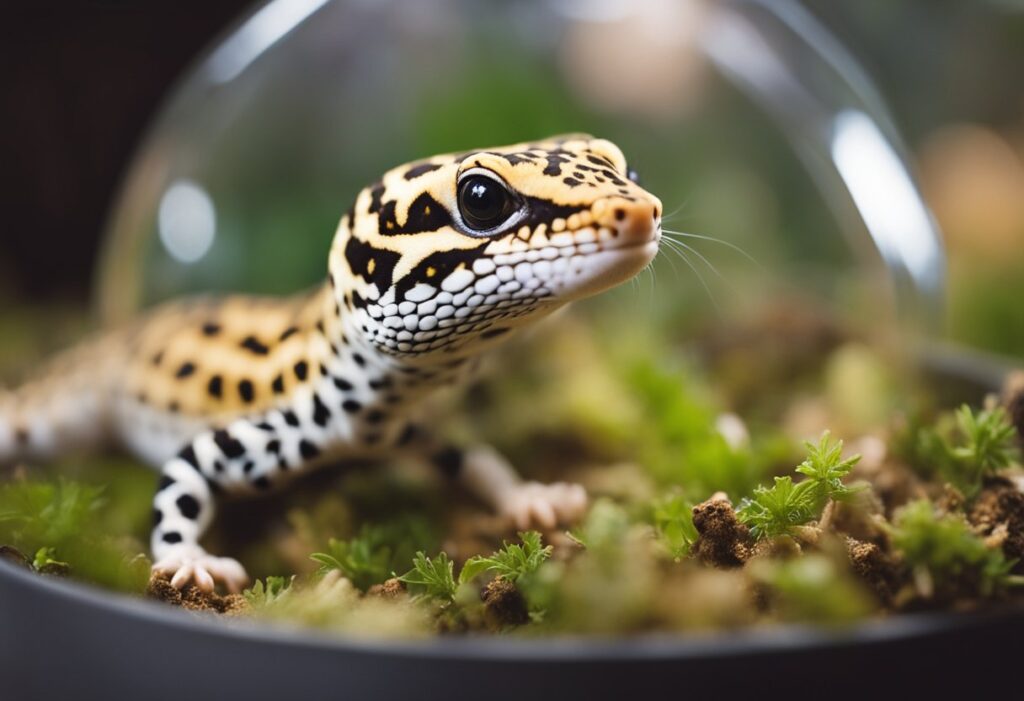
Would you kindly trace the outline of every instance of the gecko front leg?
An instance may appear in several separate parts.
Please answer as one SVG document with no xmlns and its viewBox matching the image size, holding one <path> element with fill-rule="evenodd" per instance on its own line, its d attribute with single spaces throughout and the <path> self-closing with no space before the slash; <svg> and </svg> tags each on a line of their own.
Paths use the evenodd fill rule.
<svg viewBox="0 0 1024 701">
<path fill-rule="evenodd" d="M 567 482 L 543 483 L 535 481 L 524 481 L 502 455 L 489 446 L 479 445 L 465 449 L 438 443 L 418 428 L 410 427 L 406 432 L 401 447 L 406 452 L 413 451 L 430 456 L 430 462 L 447 477 L 455 479 L 495 511 L 511 520 L 518 529 L 525 530 L 534 525 L 549 528 L 578 521 L 585 514 L 588 502 L 586 491 L 581 485 Z"/>
<path fill-rule="evenodd" d="M 535 481 L 524 481 L 505 458 L 488 446 L 476 446 L 464 451 L 458 477 L 468 489 L 509 519 L 521 530 L 526 530 L 535 524 L 550 529 L 559 524 L 571 524 L 583 517 L 587 506 L 587 493 L 581 485 L 567 482 L 544 483 Z"/>
<path fill-rule="evenodd" d="M 238 419 L 223 429 L 205 431 L 197 436 L 179 454 L 164 465 L 157 493 L 154 499 L 154 526 L 151 538 L 151 547 L 154 560 L 153 571 L 170 575 L 172 584 L 180 588 L 193 581 L 203 591 L 211 591 L 217 582 L 222 582 L 230 592 L 240 591 L 248 578 L 242 565 L 233 559 L 210 555 L 198 543 L 214 518 L 215 496 L 217 492 L 250 493 L 269 490 L 288 473 L 311 465 L 320 454 L 326 439 L 324 433 L 313 438 L 297 430 L 301 420 L 293 410 L 272 410 L 260 420 Z"/>
</svg>

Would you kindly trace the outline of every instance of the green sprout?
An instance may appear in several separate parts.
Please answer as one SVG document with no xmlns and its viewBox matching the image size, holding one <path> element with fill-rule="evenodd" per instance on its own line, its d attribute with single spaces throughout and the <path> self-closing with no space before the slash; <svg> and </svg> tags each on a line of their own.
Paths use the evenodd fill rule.
<svg viewBox="0 0 1024 701">
<path fill-rule="evenodd" d="M 796 472 L 803 474 L 808 478 L 800 484 L 811 493 L 815 509 L 821 509 L 829 500 L 838 501 L 846 500 L 862 489 L 845 485 L 842 481 L 861 458 L 860 454 L 842 460 L 843 441 L 831 442 L 829 431 L 825 431 L 816 446 L 808 441 L 804 444 L 808 451 L 808 457 L 796 468 Z"/>
<path fill-rule="evenodd" d="M 454 564 L 443 550 L 434 558 L 427 557 L 423 551 L 418 551 L 413 558 L 413 569 L 398 578 L 402 582 L 422 589 L 420 595 L 446 603 L 454 602 L 458 586 L 454 576 Z"/>
<path fill-rule="evenodd" d="M 1008 466 L 1016 460 L 1018 455 L 1015 443 L 1015 431 L 1005 410 L 1001 407 L 982 410 L 976 413 L 966 404 L 956 411 L 957 424 L 965 442 L 951 448 L 951 453 L 960 465 L 971 483 L 980 483 L 982 478 Z"/>
<path fill-rule="evenodd" d="M 810 482 L 794 484 L 791 477 L 774 477 L 774 486 L 770 488 L 762 486 L 755 488 L 752 498 L 743 498 L 736 513 L 739 520 L 749 526 L 753 536 L 758 539 L 792 534 L 796 527 L 806 524 L 814 518 L 813 497 L 806 485 Z"/>
<path fill-rule="evenodd" d="M 816 445 L 806 441 L 808 456 L 795 470 L 806 477 L 803 481 L 794 484 L 791 477 L 775 477 L 773 486 L 769 488 L 762 486 L 755 488 L 753 496 L 742 500 L 737 511 L 737 517 L 750 527 L 751 533 L 757 539 L 793 534 L 797 528 L 817 518 L 827 502 L 847 499 L 860 489 L 843 484 L 842 479 L 860 459 L 859 455 L 842 460 L 842 440 L 832 443 L 827 430 Z"/>
<path fill-rule="evenodd" d="M 332 570 L 338 570 L 358 588 L 363 591 L 388 579 L 397 568 L 411 559 L 415 547 L 429 547 L 432 537 L 424 536 L 432 530 L 419 519 L 403 518 L 382 524 L 367 524 L 362 527 L 358 535 L 348 540 L 330 539 L 327 552 L 314 553 L 310 557 L 321 565 L 319 574 L 325 574 Z"/>
<path fill-rule="evenodd" d="M 243 595 L 247 602 L 255 608 L 262 608 L 276 603 L 286 596 L 290 594 L 295 577 L 270 576 L 263 580 L 258 580 L 249 588 L 243 591 Z"/>
<path fill-rule="evenodd" d="M 1020 456 L 1015 444 L 1015 431 L 1007 413 L 1002 407 L 974 410 L 963 404 L 955 413 L 941 415 L 934 425 L 912 428 L 909 436 L 899 448 L 913 467 L 927 477 L 938 473 L 969 497 L 976 495 L 986 477 L 1017 462 Z"/>
<path fill-rule="evenodd" d="M 460 571 L 459 584 L 464 583 L 487 571 L 493 571 L 498 577 L 514 582 L 522 577 L 534 574 L 542 563 L 550 557 L 552 546 L 542 546 L 541 533 L 534 531 L 518 533 L 523 545 L 505 542 L 502 548 L 489 556 L 475 556 L 468 559 Z"/>
<path fill-rule="evenodd" d="M 658 542 L 673 559 L 678 561 L 686 557 L 699 536 L 698 532 L 693 523 L 692 504 L 680 494 L 673 494 L 655 501 L 653 508 L 653 523 L 657 534 Z"/>
<path fill-rule="evenodd" d="M 938 513 L 932 503 L 926 500 L 919 500 L 906 505 L 896 517 L 895 524 L 888 529 L 895 549 L 900 552 L 913 573 L 919 591 L 930 597 L 936 588 L 967 586 L 986 597 L 1000 592 L 1010 585 L 1022 583 L 1022 578 L 1009 575 L 1016 561 L 1006 559 L 1001 549 L 988 547 L 971 529 L 968 523 L 959 515 Z"/>
</svg>

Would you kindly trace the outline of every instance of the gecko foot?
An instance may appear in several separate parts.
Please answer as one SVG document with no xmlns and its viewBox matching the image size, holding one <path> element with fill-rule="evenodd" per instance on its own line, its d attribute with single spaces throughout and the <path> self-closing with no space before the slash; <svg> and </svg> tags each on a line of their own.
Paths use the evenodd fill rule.
<svg viewBox="0 0 1024 701">
<path fill-rule="evenodd" d="M 567 524 L 579 520 L 583 515 L 587 506 L 587 494 L 581 485 L 562 482 L 549 484 L 534 482 L 526 482 L 518 485 L 503 496 L 499 512 L 511 518 L 519 530 L 525 530 L 535 523 L 544 528 L 553 528 L 559 523 Z"/>
<path fill-rule="evenodd" d="M 180 589 L 191 583 L 204 592 L 212 592 L 217 582 L 222 582 L 230 593 L 239 593 L 248 581 L 248 577 L 243 566 L 233 558 L 217 557 L 208 554 L 199 546 L 181 545 L 170 550 L 152 566 L 152 572 L 170 575 L 172 586 Z"/>
</svg>

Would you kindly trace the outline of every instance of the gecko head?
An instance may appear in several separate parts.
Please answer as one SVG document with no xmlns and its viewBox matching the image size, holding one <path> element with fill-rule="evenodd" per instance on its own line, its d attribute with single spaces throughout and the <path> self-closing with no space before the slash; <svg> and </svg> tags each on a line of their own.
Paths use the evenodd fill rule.
<svg viewBox="0 0 1024 701">
<path fill-rule="evenodd" d="M 390 170 L 380 181 L 364 189 L 342 219 L 331 251 L 330 268 L 336 299 L 370 343 L 387 355 L 407 358 L 448 357 L 470 353 L 570 301 L 588 297 L 632 278 L 652 260 L 658 249 L 662 208 L 659 200 L 639 186 L 620 149 L 609 141 L 580 134 L 539 141 L 437 156 Z"/>
</svg>

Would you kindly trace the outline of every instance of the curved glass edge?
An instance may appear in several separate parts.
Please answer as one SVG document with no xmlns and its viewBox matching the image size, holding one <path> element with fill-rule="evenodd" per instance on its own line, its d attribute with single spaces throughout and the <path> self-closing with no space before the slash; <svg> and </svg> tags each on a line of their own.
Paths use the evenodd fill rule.
<svg viewBox="0 0 1024 701">
<path fill-rule="evenodd" d="M 876 88 L 841 43 L 794 0 L 727 0 L 718 3 L 700 43 L 709 60 L 732 82 L 779 125 L 815 177 L 820 191 L 846 229 L 845 233 L 855 248 L 862 248 L 866 237 L 873 251 L 881 257 L 888 274 L 899 320 L 915 330 L 926 333 L 940 330 L 945 300 L 946 257 L 941 233 L 912 177 L 900 138 Z M 850 197 L 844 202 L 834 193 L 846 192 Z"/>
</svg>

